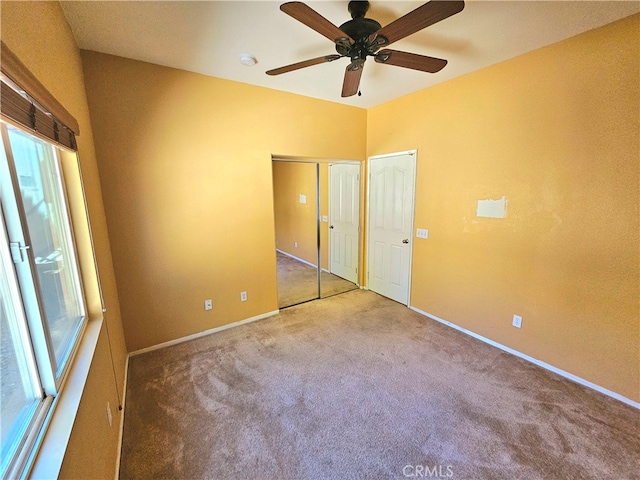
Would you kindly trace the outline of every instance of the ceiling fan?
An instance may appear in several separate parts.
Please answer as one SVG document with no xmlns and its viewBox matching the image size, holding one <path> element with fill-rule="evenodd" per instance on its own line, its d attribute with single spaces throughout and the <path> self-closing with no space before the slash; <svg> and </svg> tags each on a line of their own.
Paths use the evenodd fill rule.
<svg viewBox="0 0 640 480">
<path fill-rule="evenodd" d="M 347 56 L 352 60 L 346 68 L 341 97 L 348 97 L 358 93 L 361 76 L 367 56 L 372 56 L 377 63 L 392 65 L 432 73 L 438 72 L 447 64 L 447 60 L 385 48 L 390 44 L 462 11 L 465 5 L 463 0 L 431 0 L 400 18 L 383 27 L 377 21 L 364 17 L 369 8 L 369 1 L 351 1 L 347 7 L 353 19 L 342 24 L 339 28 L 304 3 L 296 1 L 285 3 L 279 7 L 282 11 L 334 42 L 337 53 L 307 60 L 267 71 L 267 75 L 277 75 L 315 65 L 334 61 Z"/>
</svg>

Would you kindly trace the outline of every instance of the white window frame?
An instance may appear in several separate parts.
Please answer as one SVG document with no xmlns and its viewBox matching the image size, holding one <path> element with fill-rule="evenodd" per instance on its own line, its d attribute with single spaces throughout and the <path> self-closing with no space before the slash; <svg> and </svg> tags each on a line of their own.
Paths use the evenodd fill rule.
<svg viewBox="0 0 640 480">
<path fill-rule="evenodd" d="M 18 241 L 25 245 L 28 238 L 24 209 L 18 200 L 19 192 L 8 134 L 7 125 L 52 146 L 57 179 L 60 183 L 62 200 L 68 231 L 65 236 L 72 254 L 71 263 L 78 281 L 79 295 L 83 315 L 79 325 L 72 335 L 73 345 L 60 360 L 62 367 L 57 362 L 43 312 L 42 300 L 38 292 L 35 265 L 31 257 L 29 261 L 15 265 L 14 281 L 17 288 L 11 287 L 11 296 L 17 309 L 24 309 L 29 342 L 25 347 L 34 353 L 33 364 L 37 373 L 37 382 L 42 390 L 42 398 L 30 420 L 25 426 L 24 435 L 20 438 L 12 451 L 13 457 L 6 470 L 2 472 L 3 478 L 21 478 L 37 463 L 36 459 L 42 454 L 40 447 L 46 445 L 45 438 L 51 434 L 51 427 L 56 423 L 60 423 L 60 418 L 55 419 L 53 414 L 63 393 L 67 388 L 66 384 L 80 347 L 84 343 L 88 320 L 88 310 L 83 284 L 64 176 L 61 166 L 62 159 L 60 154 L 61 146 L 55 145 L 48 139 L 40 137 L 18 125 L 5 121 L 4 116 L 0 125 L 2 140 L 0 144 L 0 180 L 2 243 L 0 254 L 9 262 L 7 270 L 13 265 L 8 245 L 8 241 Z M 93 334 L 88 346 L 92 355 L 99 331 L 92 327 Z M 88 371 L 88 364 L 80 376 L 80 382 L 84 385 Z M 70 424 L 63 425 L 68 440 L 73 419 Z M 74 399 L 79 403 L 80 395 L 74 395 Z M 59 466 L 63 460 L 57 454 Z M 76 405 L 72 418 L 77 410 Z"/>
</svg>

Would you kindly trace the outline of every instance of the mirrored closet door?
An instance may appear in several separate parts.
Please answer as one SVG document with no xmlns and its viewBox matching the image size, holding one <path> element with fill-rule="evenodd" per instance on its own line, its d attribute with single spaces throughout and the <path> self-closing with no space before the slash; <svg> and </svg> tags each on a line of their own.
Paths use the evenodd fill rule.
<svg viewBox="0 0 640 480">
<path fill-rule="evenodd" d="M 278 285 L 278 306 L 283 308 L 305 302 L 334 295 L 358 288 L 360 201 L 359 164 L 283 160 L 273 159 L 273 172 L 274 207 Z"/>
<path fill-rule="evenodd" d="M 359 184 L 360 164 L 340 163 L 320 163 L 319 168 L 320 178 L 321 230 L 320 241 L 321 259 L 320 296 L 323 298 L 358 288 L 360 228 L 360 188 Z"/>
<path fill-rule="evenodd" d="M 273 160 L 273 180 L 278 288 L 278 306 L 282 308 L 315 299 L 320 297 L 318 274 L 318 163 L 282 161 Z"/>
</svg>

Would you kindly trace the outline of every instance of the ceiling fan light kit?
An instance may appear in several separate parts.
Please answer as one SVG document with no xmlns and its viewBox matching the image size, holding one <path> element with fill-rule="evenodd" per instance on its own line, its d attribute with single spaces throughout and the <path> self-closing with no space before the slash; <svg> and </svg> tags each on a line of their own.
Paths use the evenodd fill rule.
<svg viewBox="0 0 640 480">
<path fill-rule="evenodd" d="M 400 18 L 383 27 L 377 21 L 364 17 L 369 8 L 369 1 L 350 1 L 347 7 L 353 19 L 337 27 L 304 3 L 295 1 L 282 4 L 279 8 L 285 13 L 316 31 L 333 42 L 337 53 L 323 56 L 267 71 L 267 75 L 278 75 L 310 66 L 334 61 L 344 57 L 350 58 L 351 62 L 346 68 L 341 97 L 349 97 L 359 92 L 359 85 L 367 56 L 373 56 L 376 63 L 402 67 L 430 73 L 437 73 L 447 64 L 446 60 L 413 53 L 399 51 L 386 48 L 390 44 L 462 11 L 464 7 L 464 0 L 431 0 Z"/>
</svg>

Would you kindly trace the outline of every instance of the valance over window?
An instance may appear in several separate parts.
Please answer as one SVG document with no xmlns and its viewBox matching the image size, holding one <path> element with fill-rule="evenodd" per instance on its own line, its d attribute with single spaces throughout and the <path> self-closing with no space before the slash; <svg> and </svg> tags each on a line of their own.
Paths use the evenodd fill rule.
<svg viewBox="0 0 640 480">
<path fill-rule="evenodd" d="M 0 84 L 0 111 L 2 115 L 15 122 L 52 141 L 71 149 L 77 150 L 75 136 L 79 134 L 79 126 L 77 121 L 47 90 L 28 70 L 9 48 L 2 41 L 1 45 Z"/>
</svg>

